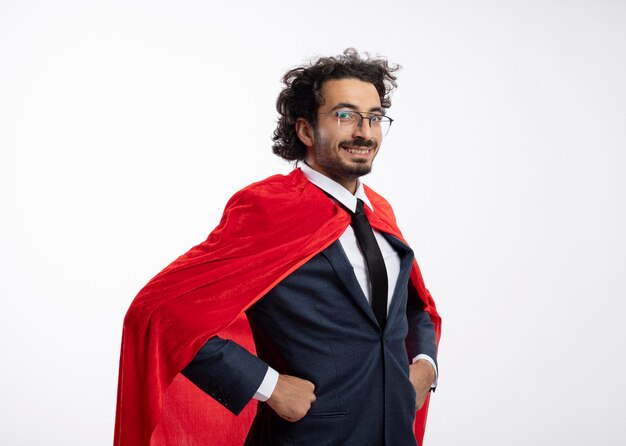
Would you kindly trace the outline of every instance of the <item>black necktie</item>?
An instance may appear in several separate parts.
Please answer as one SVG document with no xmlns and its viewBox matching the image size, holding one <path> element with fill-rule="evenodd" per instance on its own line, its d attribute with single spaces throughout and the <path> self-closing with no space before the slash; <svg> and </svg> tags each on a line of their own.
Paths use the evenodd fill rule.
<svg viewBox="0 0 626 446">
<path fill-rule="evenodd" d="M 381 329 L 384 329 L 386 319 L 387 307 L 388 281 L 386 269 L 383 257 L 379 246 L 376 240 L 371 226 L 364 212 L 364 204 L 362 200 L 358 199 L 356 212 L 352 214 L 352 221 L 351 226 L 353 227 L 357 241 L 365 258 L 369 273 L 371 288 L 372 308 Z"/>
</svg>

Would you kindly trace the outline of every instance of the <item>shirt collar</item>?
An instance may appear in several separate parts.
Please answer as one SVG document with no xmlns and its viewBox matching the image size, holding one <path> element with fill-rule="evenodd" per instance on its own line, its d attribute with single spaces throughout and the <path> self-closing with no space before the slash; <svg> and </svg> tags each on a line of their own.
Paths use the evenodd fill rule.
<svg viewBox="0 0 626 446">
<path fill-rule="evenodd" d="M 356 212 L 357 199 L 361 199 L 373 212 L 373 208 L 364 190 L 363 184 L 358 180 L 357 190 L 354 195 L 348 190 L 340 184 L 319 172 L 313 169 L 304 162 L 302 162 L 299 166 L 302 172 L 307 179 L 316 186 L 331 196 L 348 209 L 353 212 Z"/>
</svg>

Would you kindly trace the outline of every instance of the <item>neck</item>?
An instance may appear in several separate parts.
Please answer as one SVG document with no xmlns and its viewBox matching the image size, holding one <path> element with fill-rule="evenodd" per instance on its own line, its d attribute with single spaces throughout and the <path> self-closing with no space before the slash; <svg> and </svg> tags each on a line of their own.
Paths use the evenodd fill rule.
<svg viewBox="0 0 626 446">
<path fill-rule="evenodd" d="M 315 163 L 311 162 L 305 158 L 303 161 L 306 164 L 312 169 L 332 180 L 339 184 L 346 189 L 352 194 L 355 194 L 359 184 L 358 178 L 354 178 L 336 175 L 330 172 L 328 172 Z"/>
</svg>

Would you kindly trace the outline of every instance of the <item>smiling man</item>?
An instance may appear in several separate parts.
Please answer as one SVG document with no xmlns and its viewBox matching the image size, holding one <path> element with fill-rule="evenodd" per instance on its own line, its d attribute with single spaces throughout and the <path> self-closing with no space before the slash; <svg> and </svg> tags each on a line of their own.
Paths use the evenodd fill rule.
<svg viewBox="0 0 626 446">
<path fill-rule="evenodd" d="M 385 59 L 363 57 L 350 48 L 342 56 L 321 58 L 287 73 L 277 103 L 279 121 L 274 136 L 274 153 L 297 164 L 291 175 L 274 176 L 241 190 L 229 201 L 220 225 L 200 244 L 179 258 L 153 279 L 136 297 L 125 319 L 117 418 L 116 445 L 181 444 L 236 444 L 235 433 L 221 443 L 201 425 L 203 417 L 193 418 L 187 407 L 205 404 L 210 395 L 223 409 L 212 408 L 212 417 L 233 424 L 219 409 L 243 415 L 258 401 L 251 426 L 240 416 L 246 445 L 415 446 L 423 438 L 427 397 L 436 382 L 440 320 L 433 301 L 423 282 L 412 251 L 401 235 L 389 204 L 359 180 L 369 172 L 393 121 L 386 113 L 395 84 L 395 69 Z M 185 409 L 175 410 L 170 394 L 177 394 Z M 187 389 L 191 382 L 205 393 Z M 175 428 L 167 419 L 177 417 Z"/>
<path fill-rule="evenodd" d="M 356 192 L 359 177 L 369 173 L 383 137 L 391 124 L 392 120 L 384 114 L 377 91 L 373 84 L 354 78 L 327 80 L 319 91 L 323 102 L 318 111 L 318 119 L 315 125 L 303 118 L 296 120 L 296 131 L 301 141 L 307 148 L 305 161 L 308 166 L 337 182 L 352 193 Z"/>
</svg>

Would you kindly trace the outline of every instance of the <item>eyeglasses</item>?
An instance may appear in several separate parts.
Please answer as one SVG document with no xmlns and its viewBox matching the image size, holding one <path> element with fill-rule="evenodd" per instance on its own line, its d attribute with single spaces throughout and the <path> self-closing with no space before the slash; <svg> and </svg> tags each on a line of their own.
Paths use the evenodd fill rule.
<svg viewBox="0 0 626 446">
<path fill-rule="evenodd" d="M 340 111 L 326 112 L 322 112 L 318 114 L 333 114 L 337 117 L 338 127 L 344 129 L 352 129 L 355 125 L 360 129 L 364 120 L 368 120 L 370 128 L 374 130 L 379 130 L 384 137 L 387 134 L 391 126 L 393 119 L 387 116 L 379 114 L 370 114 L 369 116 L 365 116 L 360 112 L 348 110 L 338 110 Z"/>
</svg>

